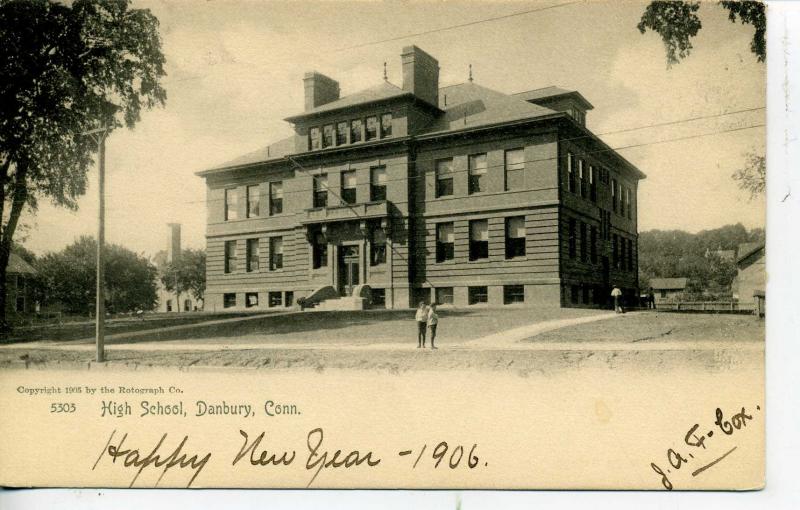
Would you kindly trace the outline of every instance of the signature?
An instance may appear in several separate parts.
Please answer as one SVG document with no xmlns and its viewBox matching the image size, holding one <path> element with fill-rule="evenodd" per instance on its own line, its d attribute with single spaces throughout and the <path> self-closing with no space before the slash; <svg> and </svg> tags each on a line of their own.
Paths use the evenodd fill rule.
<svg viewBox="0 0 800 510">
<path fill-rule="evenodd" d="M 190 469 L 194 472 L 186 487 L 190 487 L 211 458 L 211 453 L 189 455 L 183 451 L 189 437 L 185 436 L 169 454 L 165 456 L 159 452 L 169 435 L 165 432 L 150 452 L 143 456 L 139 448 L 123 448 L 129 434 L 124 433 L 116 444 L 111 444 L 117 431 L 113 430 L 92 469 L 97 468 L 101 460 L 107 456 L 112 458 L 112 463 L 116 464 L 118 458 L 120 458 L 125 468 L 137 469 L 130 484 L 131 488 L 142 472 L 149 467 L 164 468 L 155 484 L 157 486 L 168 470 L 177 466 L 180 469 Z"/>
</svg>

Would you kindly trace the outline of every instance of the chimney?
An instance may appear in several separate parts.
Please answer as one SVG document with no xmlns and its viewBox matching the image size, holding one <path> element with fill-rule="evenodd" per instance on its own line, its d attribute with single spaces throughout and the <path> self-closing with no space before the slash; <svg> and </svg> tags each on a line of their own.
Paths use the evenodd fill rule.
<svg viewBox="0 0 800 510">
<path fill-rule="evenodd" d="M 437 60 L 416 46 L 408 46 L 403 48 L 402 54 L 403 80 L 403 90 L 411 92 L 420 99 L 438 107 L 438 85 L 439 69 Z"/>
<path fill-rule="evenodd" d="M 305 74 L 303 79 L 304 85 L 304 93 L 305 101 L 304 110 L 309 111 L 317 107 L 336 100 L 340 97 L 339 83 L 336 81 L 322 74 L 313 71 Z"/>
<path fill-rule="evenodd" d="M 167 248 L 167 262 L 170 263 L 174 261 L 178 261 L 180 259 L 181 251 L 181 224 L 177 223 L 168 223 Z"/>
</svg>

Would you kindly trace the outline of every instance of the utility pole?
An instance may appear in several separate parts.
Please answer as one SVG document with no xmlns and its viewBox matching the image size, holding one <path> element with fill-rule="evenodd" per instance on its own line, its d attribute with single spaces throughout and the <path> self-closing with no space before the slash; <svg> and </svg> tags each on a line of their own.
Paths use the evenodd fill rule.
<svg viewBox="0 0 800 510">
<path fill-rule="evenodd" d="M 105 210 L 105 144 L 108 126 L 104 123 L 102 131 L 98 133 L 99 143 L 99 162 L 98 185 L 99 200 L 98 215 L 98 227 L 96 277 L 96 362 L 105 362 L 105 348 L 104 344 L 105 320 L 104 266 Z"/>
</svg>

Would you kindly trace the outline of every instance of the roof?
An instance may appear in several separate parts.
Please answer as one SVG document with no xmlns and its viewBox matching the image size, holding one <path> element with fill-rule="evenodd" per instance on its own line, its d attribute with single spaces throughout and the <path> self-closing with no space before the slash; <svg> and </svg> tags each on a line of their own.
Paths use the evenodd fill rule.
<svg viewBox="0 0 800 510">
<path fill-rule="evenodd" d="M 36 274 L 36 270 L 26 261 L 21 257 L 15 253 L 11 253 L 10 256 L 7 268 L 7 274 Z"/>
<path fill-rule="evenodd" d="M 267 162 L 275 160 L 281 160 L 287 155 L 294 153 L 294 137 L 290 136 L 255 151 L 243 155 L 231 160 L 216 165 L 198 173 L 198 175 L 203 175 L 221 169 L 232 168 Z"/>
<path fill-rule="evenodd" d="M 564 96 L 570 95 L 579 100 L 588 111 L 594 108 L 592 104 L 587 100 L 577 91 L 564 89 L 557 86 L 549 86 L 547 87 L 521 92 L 512 95 L 529 102 L 545 101 L 558 98 Z"/>
<path fill-rule="evenodd" d="M 413 94 L 387 81 L 385 81 L 376 86 L 368 88 L 336 100 L 316 107 L 308 111 L 284 119 L 289 121 L 303 117 L 320 113 L 328 112 L 357 105 L 396 98 Z"/>
<path fill-rule="evenodd" d="M 682 290 L 686 288 L 688 280 L 687 278 L 654 278 L 650 280 L 650 286 L 655 290 Z"/>
<path fill-rule="evenodd" d="M 738 246 L 738 254 L 736 260 L 737 263 L 739 263 L 765 247 L 765 242 L 754 242 L 752 243 L 743 243 Z"/>
</svg>

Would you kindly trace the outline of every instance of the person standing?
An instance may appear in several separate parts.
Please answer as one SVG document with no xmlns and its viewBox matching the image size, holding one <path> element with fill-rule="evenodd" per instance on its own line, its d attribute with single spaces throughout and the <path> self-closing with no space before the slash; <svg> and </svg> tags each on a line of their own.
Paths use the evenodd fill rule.
<svg viewBox="0 0 800 510">
<path fill-rule="evenodd" d="M 424 302 L 420 301 L 417 309 L 415 318 L 417 326 L 418 336 L 418 348 L 424 348 L 426 341 L 426 335 L 428 312 L 427 308 Z"/>
<path fill-rule="evenodd" d="M 648 308 L 652 309 L 656 309 L 654 292 L 652 288 L 650 288 L 648 294 Z"/>
<path fill-rule="evenodd" d="M 431 349 L 436 349 L 434 342 L 436 337 L 436 333 L 438 324 L 438 315 L 436 312 L 436 304 L 435 302 L 430 305 L 428 310 L 427 319 L 427 323 L 430 328 L 431 332 Z"/>
<path fill-rule="evenodd" d="M 615 285 L 612 290 L 611 295 L 614 300 L 614 307 L 616 313 L 622 313 L 622 309 L 620 300 L 622 293 L 620 289 Z"/>
</svg>

